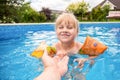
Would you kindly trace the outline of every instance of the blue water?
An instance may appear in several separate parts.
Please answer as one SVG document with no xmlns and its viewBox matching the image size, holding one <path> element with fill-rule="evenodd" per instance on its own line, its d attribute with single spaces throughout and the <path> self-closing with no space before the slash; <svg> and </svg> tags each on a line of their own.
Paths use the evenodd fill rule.
<svg viewBox="0 0 120 80">
<path fill-rule="evenodd" d="M 58 41 L 55 34 L 54 29 L 54 24 L 26 24 L 28 25 L 21 24 L 23 25 L 17 24 L 19 25 L 0 25 L 0 80 L 32 80 L 42 72 L 43 68 L 42 61 L 30 56 L 31 52 L 38 46 L 40 42 L 44 40 L 48 42 L 46 43 L 49 45 Z M 120 23 L 80 23 L 80 31 L 76 40 L 81 42 L 83 43 L 87 35 L 88 35 L 102 42 L 106 45 L 108 46 L 108 48 L 104 53 L 94 60 L 96 61 L 95 63 L 84 76 L 86 79 L 87 80 L 120 80 L 120 36 Z M 70 70 L 72 71 L 74 66 L 74 64 L 72 68 L 70 68 L 71 64 L 70 62 L 69 67 L 69 72 Z M 76 57 L 70 57 L 71 62 Z M 77 73 L 78 72 L 74 70 L 73 73 Z M 71 77 L 70 76 L 71 80 L 76 80 Z M 77 74 L 71 74 L 74 76 Z M 67 76 L 63 77 L 66 78 L 66 77 Z"/>
</svg>

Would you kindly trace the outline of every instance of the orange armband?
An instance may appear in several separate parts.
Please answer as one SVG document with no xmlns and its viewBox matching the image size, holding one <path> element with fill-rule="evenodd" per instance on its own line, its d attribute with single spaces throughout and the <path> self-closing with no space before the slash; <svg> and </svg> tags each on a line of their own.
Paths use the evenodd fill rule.
<svg viewBox="0 0 120 80">
<path fill-rule="evenodd" d="M 31 56 L 38 58 L 41 58 L 44 52 L 44 50 L 42 50 L 36 51 L 36 50 L 32 52 Z"/>
<path fill-rule="evenodd" d="M 38 58 L 41 58 L 44 53 L 44 50 L 42 49 L 38 50 L 34 50 L 31 54 L 31 56 Z M 54 56 L 55 53 L 56 55 L 56 49 L 54 47 L 48 46 L 47 45 L 46 49 L 48 53 L 49 56 Z"/>
<path fill-rule="evenodd" d="M 85 41 L 82 47 L 79 51 L 80 54 L 86 54 L 90 56 L 96 56 L 103 53 L 107 48 L 107 46 L 100 42 L 94 39 L 89 36 L 87 36 Z"/>
</svg>

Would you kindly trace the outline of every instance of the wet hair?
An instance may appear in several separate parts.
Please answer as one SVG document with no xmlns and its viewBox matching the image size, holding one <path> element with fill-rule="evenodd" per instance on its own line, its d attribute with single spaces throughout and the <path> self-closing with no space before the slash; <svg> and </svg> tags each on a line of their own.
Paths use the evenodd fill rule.
<svg viewBox="0 0 120 80">
<path fill-rule="evenodd" d="M 56 20 L 56 29 L 58 25 L 59 25 L 64 21 L 66 25 L 71 24 L 69 23 L 73 23 L 73 27 L 77 29 L 77 32 L 79 32 L 79 24 L 77 23 L 79 23 L 75 16 L 73 15 L 75 14 L 69 13 L 62 13 L 61 16 L 60 14 Z"/>
</svg>

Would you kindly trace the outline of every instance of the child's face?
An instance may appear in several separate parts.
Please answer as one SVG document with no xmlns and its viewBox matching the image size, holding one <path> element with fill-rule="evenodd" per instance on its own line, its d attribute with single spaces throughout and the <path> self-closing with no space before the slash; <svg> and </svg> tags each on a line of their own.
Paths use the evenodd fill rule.
<svg viewBox="0 0 120 80">
<path fill-rule="evenodd" d="M 61 42 L 66 43 L 73 41 L 74 41 L 74 40 L 77 35 L 77 29 L 74 25 L 73 23 L 66 24 L 64 21 L 60 23 L 56 28 L 56 33 L 58 38 Z"/>
</svg>

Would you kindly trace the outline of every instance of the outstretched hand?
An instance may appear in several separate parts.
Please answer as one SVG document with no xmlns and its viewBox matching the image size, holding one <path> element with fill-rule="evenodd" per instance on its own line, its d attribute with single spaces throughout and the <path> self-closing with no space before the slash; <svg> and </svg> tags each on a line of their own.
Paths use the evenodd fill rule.
<svg viewBox="0 0 120 80">
<path fill-rule="evenodd" d="M 65 73 L 66 73 L 68 69 L 67 65 L 68 63 L 69 57 L 65 55 L 62 59 L 58 56 L 50 57 L 47 52 L 46 49 L 42 57 L 42 60 L 45 68 L 51 68 L 58 69 L 55 71 L 58 71 L 62 77 Z"/>
<path fill-rule="evenodd" d="M 44 67 L 44 71 L 36 78 L 34 79 L 37 80 L 61 80 L 61 77 L 67 72 L 68 68 L 67 66 L 69 58 L 68 56 L 64 56 L 62 59 L 58 56 L 50 57 L 45 49 L 43 56 L 42 55 L 42 59 Z"/>
</svg>

